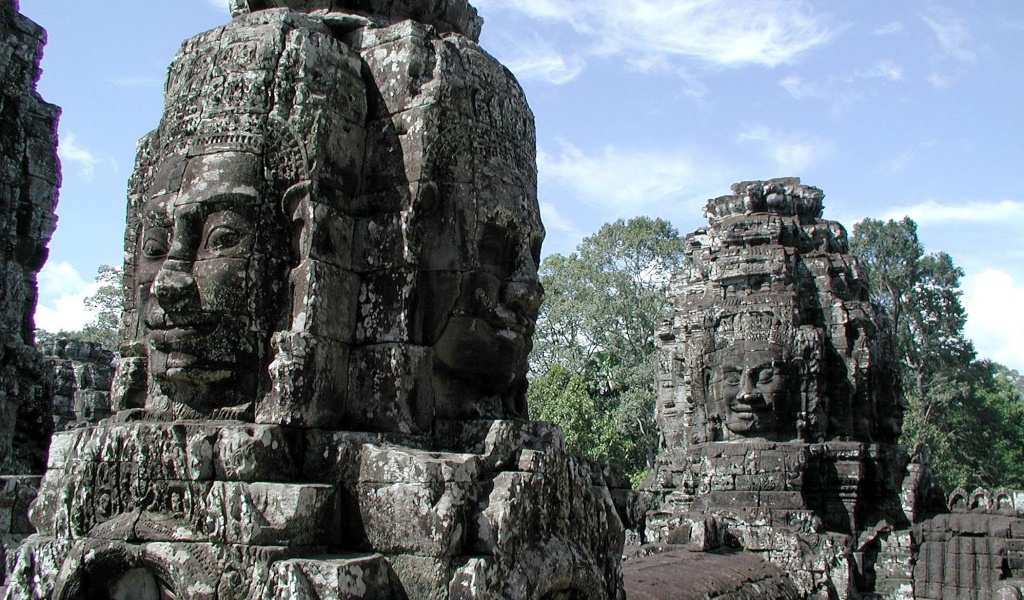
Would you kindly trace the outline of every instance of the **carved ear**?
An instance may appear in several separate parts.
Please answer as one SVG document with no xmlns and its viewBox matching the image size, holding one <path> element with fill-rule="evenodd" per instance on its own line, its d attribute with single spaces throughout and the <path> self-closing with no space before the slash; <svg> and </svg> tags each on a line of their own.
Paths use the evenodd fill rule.
<svg viewBox="0 0 1024 600">
<path fill-rule="evenodd" d="M 312 182 L 307 180 L 293 185 L 284 192 L 281 202 L 281 206 L 283 214 L 294 220 L 298 217 L 295 212 L 302 200 L 309 198 L 312 193 L 313 186 Z"/>
<path fill-rule="evenodd" d="M 290 223 L 290 241 L 292 266 L 298 265 L 307 257 L 308 251 L 304 251 L 304 238 L 308 237 L 310 230 L 313 225 L 312 221 L 313 217 L 309 201 L 313 192 L 313 184 L 309 181 L 303 181 L 290 187 L 283 195 L 281 201 L 281 210 Z"/>
</svg>

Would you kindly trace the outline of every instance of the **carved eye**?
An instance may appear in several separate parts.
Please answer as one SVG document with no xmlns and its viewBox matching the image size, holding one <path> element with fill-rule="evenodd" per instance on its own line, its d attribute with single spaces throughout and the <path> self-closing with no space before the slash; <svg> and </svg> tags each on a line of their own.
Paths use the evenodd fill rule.
<svg viewBox="0 0 1024 600">
<path fill-rule="evenodd" d="M 157 230 L 147 233 L 143 241 L 142 252 L 145 257 L 151 259 L 156 259 L 161 258 L 167 255 L 169 251 L 166 232 L 162 230 Z"/>
<path fill-rule="evenodd" d="M 206 244 L 207 248 L 213 250 L 226 250 L 235 247 L 241 242 L 242 234 L 234 228 L 226 226 L 218 226 L 209 233 Z"/>
<path fill-rule="evenodd" d="M 766 383 L 770 383 L 774 378 L 774 370 L 769 367 L 761 370 L 758 378 L 758 382 L 763 384 Z"/>
<path fill-rule="evenodd" d="M 739 373 L 734 371 L 732 372 L 728 372 L 723 374 L 723 379 L 724 383 L 730 386 L 736 386 L 740 385 L 741 381 L 741 377 Z"/>
</svg>

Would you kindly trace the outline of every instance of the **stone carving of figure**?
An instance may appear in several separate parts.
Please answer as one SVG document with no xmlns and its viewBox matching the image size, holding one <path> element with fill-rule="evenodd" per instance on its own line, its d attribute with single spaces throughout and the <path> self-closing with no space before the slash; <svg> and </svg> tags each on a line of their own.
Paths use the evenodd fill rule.
<svg viewBox="0 0 1024 600">
<path fill-rule="evenodd" d="M 543 233 L 536 196 L 533 121 L 519 85 L 492 59 L 473 45 L 425 47 L 424 37 L 411 35 L 396 41 L 409 56 L 458 53 L 443 60 L 471 66 L 470 84 L 419 87 L 423 96 L 409 95 L 404 72 L 397 76 L 380 46 L 349 46 L 321 18 L 277 9 L 244 15 L 225 28 L 217 45 L 202 36 L 186 43 L 171 69 L 166 110 L 161 125 L 142 145 L 129 209 L 125 357 L 117 385 L 119 408 L 141 408 L 178 417 L 253 420 L 257 422 L 366 431 L 427 432 L 435 418 L 525 418 L 527 357 L 542 293 L 537 272 Z M 471 118 L 448 107 L 469 101 L 479 102 Z M 422 125 L 397 127 L 395 115 L 415 114 Z M 306 52 L 322 61 L 313 67 L 298 64 Z M 467 23 L 478 23 L 474 13 L 457 11 Z M 399 379 L 400 385 L 380 385 L 380 377 Z M 311 51 L 306 46 L 332 46 L 332 52 Z M 284 31 L 284 37 L 260 33 L 271 29 Z M 259 78 L 244 75 L 266 67 Z M 440 71 L 420 77 L 451 77 Z"/>
<path fill-rule="evenodd" d="M 287 249 L 279 203 L 267 197 L 261 157 L 249 152 L 222 152 L 188 158 L 182 170 L 176 156 L 156 170 L 172 170 L 161 189 L 153 190 L 143 209 L 135 287 L 148 359 L 148 371 L 161 395 L 204 413 L 221 409 L 246 410 L 260 389 L 261 360 L 265 368 L 270 332 L 279 318 L 272 304 L 280 302 L 283 261 L 278 258 Z"/>
<path fill-rule="evenodd" d="M 708 397 L 712 406 L 712 413 L 719 416 L 724 426 L 734 437 L 767 437 L 778 431 L 786 415 L 790 412 L 787 407 L 788 389 L 787 367 L 782 348 L 776 344 L 754 340 L 743 340 L 713 354 L 710 361 L 713 366 L 706 368 L 705 378 Z"/>
<path fill-rule="evenodd" d="M 435 356 L 442 369 L 488 394 L 502 395 L 504 406 L 494 408 L 511 416 L 526 417 L 525 392 L 528 355 L 532 347 L 532 336 L 542 295 L 537 273 L 543 231 L 535 212 L 524 209 L 509 210 L 499 205 L 479 207 L 480 220 L 476 242 L 477 264 L 475 269 L 463 275 L 461 288 L 452 311 L 434 347 Z M 453 407 L 453 417 L 465 412 Z"/>
</svg>

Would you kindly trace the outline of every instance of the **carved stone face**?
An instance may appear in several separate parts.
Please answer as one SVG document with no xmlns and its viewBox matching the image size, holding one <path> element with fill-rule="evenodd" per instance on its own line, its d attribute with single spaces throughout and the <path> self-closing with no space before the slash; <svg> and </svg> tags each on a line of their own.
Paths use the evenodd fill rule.
<svg viewBox="0 0 1024 600">
<path fill-rule="evenodd" d="M 177 191 L 157 190 L 143 208 L 136 290 L 148 352 L 149 372 L 155 381 L 198 386 L 226 384 L 235 392 L 226 396 L 201 394 L 197 408 L 216 408 L 221 401 L 226 406 L 236 404 L 236 399 L 255 395 L 256 370 L 269 333 L 257 317 L 266 312 L 260 301 L 268 296 L 263 288 L 273 279 L 265 257 L 271 228 L 263 226 L 264 205 L 261 161 L 252 153 L 228 152 L 191 158 L 184 168 Z M 175 169 L 169 163 L 159 169 Z"/>
<path fill-rule="evenodd" d="M 497 217 L 496 211 L 485 215 L 478 227 L 476 238 L 479 268 L 463 275 L 461 291 L 453 311 L 434 348 L 436 358 L 458 377 L 471 383 L 487 393 L 495 393 L 523 384 L 528 368 L 527 356 L 532 348 L 532 336 L 543 292 L 536 272 L 543 232 L 533 215 L 520 215 L 514 219 Z"/>
<path fill-rule="evenodd" d="M 786 413 L 787 377 L 781 348 L 772 344 L 754 341 L 742 341 L 712 355 L 712 366 L 707 369 L 705 376 L 706 389 L 711 411 L 718 414 L 727 430 L 736 436 L 745 437 L 765 437 L 777 431 L 780 426 L 780 418 Z"/>
</svg>

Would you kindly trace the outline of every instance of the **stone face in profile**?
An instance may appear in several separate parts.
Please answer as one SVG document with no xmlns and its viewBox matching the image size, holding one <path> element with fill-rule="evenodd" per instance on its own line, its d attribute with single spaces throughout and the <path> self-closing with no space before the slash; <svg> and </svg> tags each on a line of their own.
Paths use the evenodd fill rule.
<svg viewBox="0 0 1024 600">
<path fill-rule="evenodd" d="M 543 293 L 537 275 L 543 230 L 535 212 L 524 210 L 510 210 L 496 203 L 478 207 L 481 218 L 471 245 L 476 255 L 476 268 L 462 274 L 462 285 L 451 312 L 434 348 L 436 359 L 450 373 L 489 394 L 506 394 L 512 402 L 500 411 L 519 417 L 526 417 L 526 407 L 523 403 L 529 352 L 532 348 L 532 336 Z"/>
</svg>

